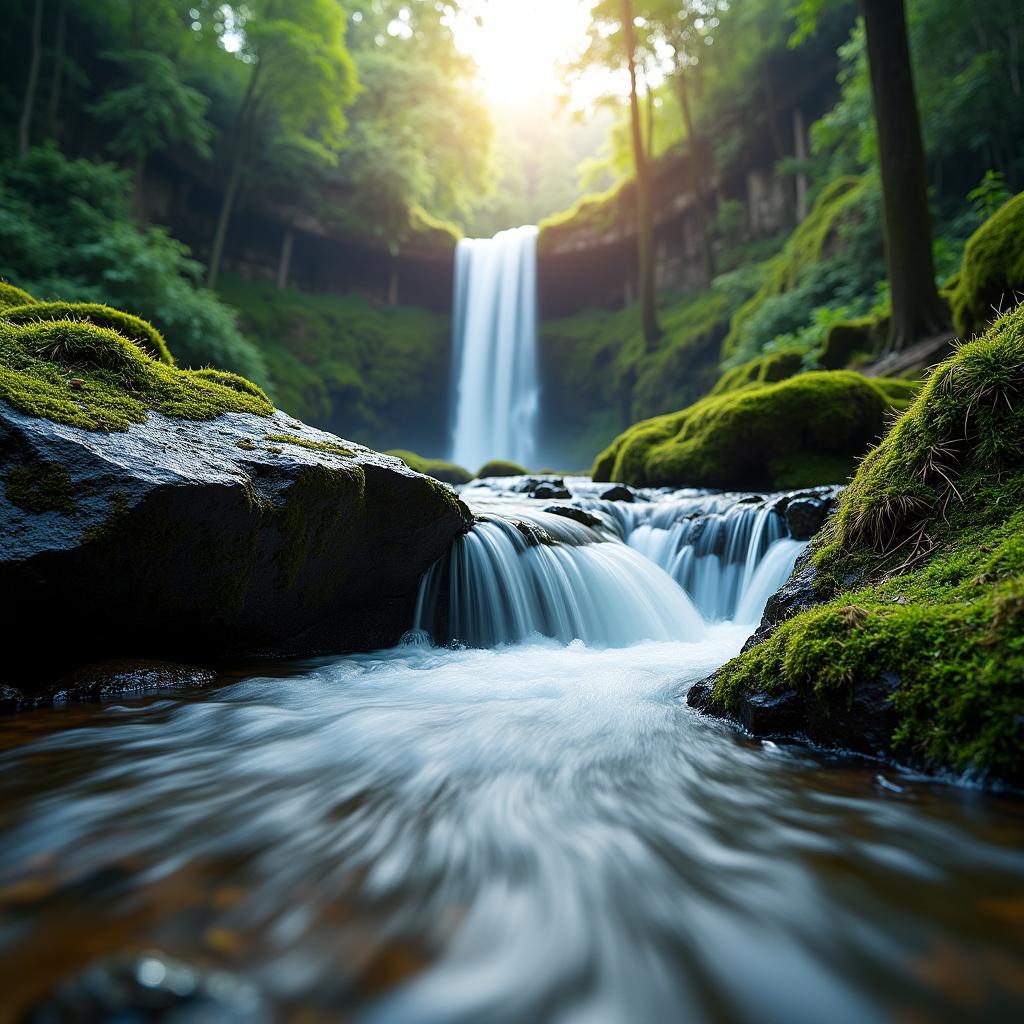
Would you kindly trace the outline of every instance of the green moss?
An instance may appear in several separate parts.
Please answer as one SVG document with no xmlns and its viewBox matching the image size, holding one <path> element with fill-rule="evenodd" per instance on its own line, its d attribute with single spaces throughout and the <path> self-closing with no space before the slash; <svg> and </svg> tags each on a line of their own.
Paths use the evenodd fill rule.
<svg viewBox="0 0 1024 1024">
<path fill-rule="evenodd" d="M 205 368 L 197 370 L 190 371 L 194 379 L 209 381 L 251 397 L 263 402 L 270 403 L 270 399 L 264 391 L 256 384 L 237 374 L 227 371 L 211 368 Z"/>
<path fill-rule="evenodd" d="M 452 252 L 463 235 L 461 229 L 454 223 L 435 217 L 418 205 L 414 205 L 409 212 L 409 238 L 405 246 L 419 251 L 442 252 Z"/>
<path fill-rule="evenodd" d="M 241 438 L 235 442 L 236 447 L 246 451 L 252 451 L 257 449 L 257 445 L 247 438 Z"/>
<path fill-rule="evenodd" d="M 794 487 L 840 482 L 850 475 L 858 459 L 883 432 L 885 417 L 891 405 L 888 395 L 873 381 L 853 372 L 811 372 L 773 384 L 749 387 L 709 397 L 679 412 L 641 422 L 624 433 L 596 460 L 592 473 L 596 480 L 612 480 L 637 486 Z"/>
<path fill-rule="evenodd" d="M 797 285 L 803 272 L 812 265 L 822 260 L 828 250 L 837 241 L 839 229 L 850 209 L 862 199 L 868 186 L 867 179 L 855 177 L 841 177 L 830 183 L 822 192 L 808 216 L 795 230 L 780 253 L 771 260 L 764 280 L 755 294 L 736 311 L 731 320 L 729 331 L 722 344 L 722 358 L 727 361 L 739 351 L 745 324 L 760 308 L 766 300 L 789 291 Z"/>
<path fill-rule="evenodd" d="M 950 297 L 956 331 L 963 338 L 984 329 L 1000 311 L 1019 303 L 1024 292 L 1024 192 L 1010 200 L 976 231 L 967 242 L 962 267 Z"/>
<path fill-rule="evenodd" d="M 4 478 L 5 492 L 8 502 L 34 514 L 56 511 L 66 515 L 73 515 L 77 510 L 75 489 L 66 467 L 56 462 L 43 461 L 11 468 Z"/>
<path fill-rule="evenodd" d="M 528 471 L 523 467 L 509 461 L 501 460 L 491 460 L 478 470 L 477 477 L 481 479 L 492 477 L 507 477 L 525 475 Z"/>
<path fill-rule="evenodd" d="M 37 302 L 30 294 L 22 289 L 0 280 L 0 311 L 9 307 L 15 307 L 29 305 Z"/>
<path fill-rule="evenodd" d="M 724 373 L 711 391 L 712 396 L 748 387 L 777 382 L 796 375 L 803 370 L 804 354 L 801 350 L 785 350 L 764 355 L 732 368 Z"/>
<path fill-rule="evenodd" d="M 350 530 L 356 528 L 365 518 L 366 475 L 360 465 L 338 469 L 321 465 L 304 466 L 288 491 L 283 506 L 272 514 L 283 538 L 278 559 L 285 586 L 293 587 L 303 567 L 324 550 L 329 539 L 338 529 L 341 519 Z"/>
<path fill-rule="evenodd" d="M 151 324 L 136 316 L 96 303 L 34 302 L 30 304 L 4 309 L 2 316 L 8 323 L 19 325 L 30 324 L 37 321 L 82 321 L 115 331 L 123 337 L 135 344 L 154 360 L 170 365 L 174 362 L 162 336 Z"/>
<path fill-rule="evenodd" d="M 813 549 L 823 604 L 787 620 L 768 640 L 728 664 L 719 676 L 714 696 L 724 706 L 734 709 L 743 693 L 797 689 L 830 715 L 848 706 L 857 687 L 894 672 L 901 682 L 892 699 L 898 722 L 891 741 L 897 755 L 917 763 L 987 771 L 1016 783 L 1024 782 L 1024 472 L 1024 308 L 1002 317 L 982 338 L 966 344 L 937 368 L 887 436 L 865 459 Z"/>
<path fill-rule="evenodd" d="M 471 473 L 463 467 L 443 460 L 426 458 L 404 449 L 395 449 L 384 453 L 401 459 L 407 466 L 415 471 L 431 477 L 442 482 L 457 486 L 470 482 L 473 478 Z"/>
<path fill-rule="evenodd" d="M 311 450 L 349 457 L 355 454 L 353 450 L 338 443 L 326 441 L 316 441 L 292 435 L 280 434 L 265 434 L 264 440 L 278 443 L 295 445 Z"/>
<path fill-rule="evenodd" d="M 183 371 L 151 358 L 136 344 L 115 330 L 78 319 L 32 320 L 19 325 L 0 320 L 0 398 L 21 412 L 90 430 L 125 431 L 131 423 L 144 421 L 150 409 L 171 417 L 199 420 L 211 419 L 227 412 L 248 412 L 266 416 L 274 411 L 267 398 L 224 384 L 203 371 Z"/>
</svg>

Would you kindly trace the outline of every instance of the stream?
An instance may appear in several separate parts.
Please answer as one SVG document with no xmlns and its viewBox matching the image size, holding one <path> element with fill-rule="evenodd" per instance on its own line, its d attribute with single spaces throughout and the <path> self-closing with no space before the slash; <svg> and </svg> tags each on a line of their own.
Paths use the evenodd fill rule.
<svg viewBox="0 0 1024 1024">
<path fill-rule="evenodd" d="M 891 767 L 749 739 L 686 708 L 686 688 L 737 653 L 802 549 L 768 500 L 697 492 L 645 493 L 635 504 L 601 501 L 597 484 L 569 479 L 581 523 L 504 484 L 476 485 L 462 495 L 482 520 L 424 580 L 414 622 L 399 648 L 378 653 L 235 668 L 214 689 L 38 711 L 0 718 L 0 1020 L 15 1020 L 60 978 L 108 955 L 149 950 L 241 978 L 258 992 L 267 1020 L 590 1024 L 669 1021 L 904 1022 L 1018 1019 L 1024 1005 L 1024 818 L 1018 798 L 911 776 Z"/>
</svg>

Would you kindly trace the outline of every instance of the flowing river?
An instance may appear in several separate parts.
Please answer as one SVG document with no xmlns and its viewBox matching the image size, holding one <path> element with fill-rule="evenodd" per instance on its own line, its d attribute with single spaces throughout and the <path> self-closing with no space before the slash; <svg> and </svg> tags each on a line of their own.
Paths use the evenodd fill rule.
<svg viewBox="0 0 1024 1024">
<path fill-rule="evenodd" d="M 905 1022 L 1018 1019 L 1024 1003 L 1024 828 L 1019 799 L 911 777 L 889 767 L 746 739 L 685 707 L 686 688 L 737 652 L 802 548 L 769 502 L 695 493 L 653 494 L 634 504 L 600 501 L 595 485 L 569 480 L 582 523 L 545 510 L 551 503 L 481 485 L 464 494 L 483 519 L 425 579 L 413 628 L 394 651 L 235 670 L 213 690 L 26 713 L 0 720 L 0 1018 L 14 1020 L 60 977 L 111 954 L 155 950 L 206 969 L 225 969 L 257 990 L 268 1020 L 590 1024 L 670 1021 Z"/>
</svg>

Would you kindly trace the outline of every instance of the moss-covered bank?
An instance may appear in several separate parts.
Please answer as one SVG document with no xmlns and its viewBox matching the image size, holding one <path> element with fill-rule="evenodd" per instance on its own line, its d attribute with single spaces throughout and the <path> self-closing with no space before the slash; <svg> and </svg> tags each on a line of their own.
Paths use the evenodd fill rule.
<svg viewBox="0 0 1024 1024">
<path fill-rule="evenodd" d="M 735 715 L 760 694 L 778 698 L 787 693 L 799 709 L 796 729 L 824 742 L 846 729 L 853 708 L 874 692 L 878 715 L 892 716 L 885 751 L 918 766 L 978 772 L 1019 785 L 1024 778 L 1024 308 L 1003 316 L 982 338 L 966 344 L 936 369 L 917 399 L 864 461 L 833 516 L 813 546 L 809 568 L 820 603 L 783 622 L 770 637 L 727 665 L 716 677 L 708 708 Z M 774 732 L 770 715 L 762 731 Z"/>
<path fill-rule="evenodd" d="M 96 304 L 39 303 L 16 306 L 0 312 L 0 398 L 20 412 L 95 431 L 122 431 L 146 418 L 148 411 L 155 410 L 171 417 L 199 420 L 210 419 L 227 412 L 250 412 L 266 416 L 274 412 L 271 402 L 256 385 L 225 371 L 183 371 L 173 367 L 162 338 L 151 326 L 138 318 Z"/>
<path fill-rule="evenodd" d="M 704 399 L 681 411 L 638 423 L 622 434 L 597 458 L 592 471 L 594 478 L 641 486 L 758 487 L 780 489 L 841 482 L 848 478 L 860 458 L 883 433 L 888 411 L 906 401 L 914 385 L 874 380 L 849 371 L 808 373 L 768 385 L 752 384 Z"/>
</svg>

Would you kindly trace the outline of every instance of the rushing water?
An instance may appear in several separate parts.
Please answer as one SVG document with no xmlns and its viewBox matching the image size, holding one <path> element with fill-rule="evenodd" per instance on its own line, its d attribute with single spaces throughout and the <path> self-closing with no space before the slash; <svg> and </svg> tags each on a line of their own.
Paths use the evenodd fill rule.
<svg viewBox="0 0 1024 1024">
<path fill-rule="evenodd" d="M 454 367 L 455 399 L 452 459 L 459 464 L 476 469 L 489 459 L 498 458 L 529 465 L 533 459 L 539 392 L 537 369 L 536 227 L 528 226 L 504 231 L 490 239 L 466 239 L 459 241 L 456 252 L 454 308 Z"/>
<path fill-rule="evenodd" d="M 12 1016 L 63 972 L 110 952 L 154 948 L 195 963 L 222 966 L 253 981 L 282 1020 L 514 1024 L 693 1021 L 942 1021 L 1014 1019 L 1024 1006 L 1024 826 L 1015 800 L 915 779 L 890 769 L 752 742 L 691 712 L 681 698 L 689 685 L 739 650 L 766 587 L 777 582 L 798 546 L 769 504 L 708 495 L 658 495 L 632 506 L 603 502 L 580 481 L 569 483 L 597 522 L 585 526 L 543 511 L 546 503 L 476 487 L 465 495 L 485 518 L 424 586 L 419 625 L 446 628 L 469 646 L 430 647 L 416 631 L 396 650 L 237 673 L 212 692 L 41 712 L 0 720 L 0 1001 Z M 716 571 L 742 624 L 704 614 L 673 578 L 687 549 L 702 566 L 692 581 Z M 701 555 L 672 531 L 699 507 L 721 538 Z M 583 586 L 583 604 L 563 606 Z M 488 648 L 495 635 L 517 641 Z"/>
</svg>

